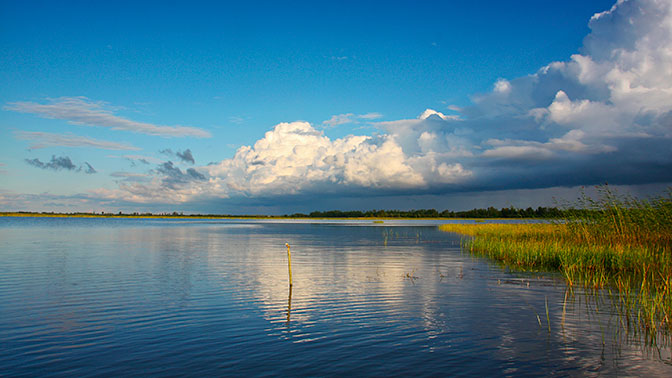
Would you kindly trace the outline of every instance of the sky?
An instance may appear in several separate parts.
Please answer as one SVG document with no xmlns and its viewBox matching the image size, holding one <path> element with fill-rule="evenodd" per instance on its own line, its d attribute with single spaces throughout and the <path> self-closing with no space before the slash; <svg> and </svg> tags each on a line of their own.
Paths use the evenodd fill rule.
<svg viewBox="0 0 672 378">
<path fill-rule="evenodd" d="M 283 214 L 334 209 L 348 210 L 429 208 L 459 210 L 490 206 L 503 207 L 551 206 L 578 197 L 580 188 L 608 183 L 622 193 L 657 196 L 672 185 L 672 4 L 671 0 L 579 1 L 449 1 L 227 2 L 183 1 L 49 2 L 0 0 L 0 210 Z"/>
</svg>

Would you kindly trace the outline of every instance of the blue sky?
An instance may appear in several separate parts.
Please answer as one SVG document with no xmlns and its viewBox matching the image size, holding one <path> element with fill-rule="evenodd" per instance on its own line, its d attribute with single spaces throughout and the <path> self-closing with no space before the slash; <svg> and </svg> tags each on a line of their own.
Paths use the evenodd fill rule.
<svg viewBox="0 0 672 378">
<path fill-rule="evenodd" d="M 162 211 L 279 213 L 335 208 L 467 208 L 486 205 L 503 206 L 548 205 L 554 195 L 571 194 L 567 189 L 606 181 L 645 193 L 660 191 L 671 182 L 670 124 L 672 105 L 669 46 L 670 3 L 666 1 L 632 0 L 615 5 L 612 1 L 504 2 L 243 2 L 1 2 L 0 13 L 0 208 L 7 210 Z"/>
</svg>

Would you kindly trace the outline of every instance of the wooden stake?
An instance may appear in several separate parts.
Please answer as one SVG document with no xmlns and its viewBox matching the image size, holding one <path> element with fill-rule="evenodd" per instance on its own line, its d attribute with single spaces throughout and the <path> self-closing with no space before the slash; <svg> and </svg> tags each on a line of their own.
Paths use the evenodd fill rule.
<svg viewBox="0 0 672 378">
<path fill-rule="evenodd" d="M 290 245 L 287 243 L 286 242 L 288 261 L 288 265 L 289 279 L 289 283 L 290 287 L 293 285 L 291 267 L 291 260 Z"/>
</svg>

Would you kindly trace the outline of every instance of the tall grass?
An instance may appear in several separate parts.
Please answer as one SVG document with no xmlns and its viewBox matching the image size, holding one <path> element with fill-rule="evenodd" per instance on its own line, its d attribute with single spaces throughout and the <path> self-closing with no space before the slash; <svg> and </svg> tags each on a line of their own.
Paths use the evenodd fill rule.
<svg viewBox="0 0 672 378">
<path fill-rule="evenodd" d="M 632 315 L 633 321 L 646 329 L 672 331 L 672 190 L 664 196 L 648 199 L 642 199 L 616 195 L 606 187 L 600 187 L 599 198 L 595 200 L 582 194 L 578 209 L 566 211 L 566 219 L 548 224 L 511 224 L 441 225 L 441 230 L 474 236 L 465 241 L 465 245 L 471 252 L 487 256 L 509 265 L 523 269 L 558 270 L 564 274 L 570 286 L 579 285 L 596 289 L 605 287 L 616 288 L 620 294 L 624 312 Z"/>
</svg>

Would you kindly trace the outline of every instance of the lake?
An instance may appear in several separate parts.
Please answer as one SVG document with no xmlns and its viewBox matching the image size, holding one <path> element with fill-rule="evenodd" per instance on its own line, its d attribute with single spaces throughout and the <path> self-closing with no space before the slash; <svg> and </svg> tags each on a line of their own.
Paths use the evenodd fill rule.
<svg viewBox="0 0 672 378">
<path fill-rule="evenodd" d="M 670 345 L 659 338 L 654 345 L 627 327 L 607 292 L 568 291 L 563 279 L 557 274 L 512 272 L 461 250 L 459 235 L 438 231 L 435 221 L 336 221 L 332 222 L 290 221 L 0 217 L 0 376 L 252 375 L 315 376 L 394 376 L 503 375 L 526 376 L 569 375 L 603 375 L 672 376 Z M 293 286 L 288 285 L 286 242 L 291 245 Z"/>
</svg>

